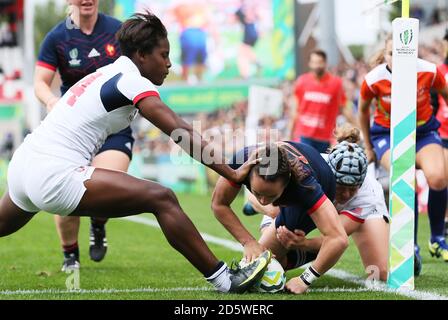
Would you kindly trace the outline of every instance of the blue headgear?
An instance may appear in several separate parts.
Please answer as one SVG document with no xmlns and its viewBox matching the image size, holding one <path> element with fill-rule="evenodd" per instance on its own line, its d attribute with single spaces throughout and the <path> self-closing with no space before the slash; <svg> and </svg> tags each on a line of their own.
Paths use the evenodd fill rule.
<svg viewBox="0 0 448 320">
<path fill-rule="evenodd" d="M 336 178 L 338 184 L 350 186 L 358 186 L 362 184 L 366 176 L 368 163 L 367 158 L 362 148 L 355 143 L 344 141 L 335 146 L 328 157 L 328 162 Z"/>
</svg>

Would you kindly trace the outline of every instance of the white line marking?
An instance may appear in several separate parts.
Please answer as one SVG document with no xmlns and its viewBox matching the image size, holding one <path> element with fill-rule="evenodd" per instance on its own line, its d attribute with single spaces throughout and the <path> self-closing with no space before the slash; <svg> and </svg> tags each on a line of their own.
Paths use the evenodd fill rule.
<svg viewBox="0 0 448 320">
<path fill-rule="evenodd" d="M 373 284 L 360 277 L 342 270 L 336 269 L 331 269 L 325 274 L 333 277 L 349 282 L 365 287 L 369 291 L 375 291 L 391 293 L 400 295 L 419 300 L 448 300 L 448 296 L 444 296 L 439 294 L 425 291 L 412 290 L 394 290 L 387 287 L 386 285 L 377 283 Z M 220 245 L 227 248 L 235 251 L 242 252 L 243 250 L 242 246 L 238 243 L 234 241 L 224 239 L 210 235 L 206 233 L 201 233 L 201 235 L 207 242 Z M 160 228 L 159 224 L 154 220 L 149 218 L 138 216 L 129 216 L 122 219 L 159 228 Z M 321 289 L 313 289 L 317 291 Z"/>
<path fill-rule="evenodd" d="M 25 295 L 33 295 L 52 294 L 56 295 L 61 294 L 102 294 L 125 293 L 148 293 L 171 292 L 216 292 L 213 288 L 207 287 L 179 287 L 177 288 L 146 288 L 124 289 L 117 289 L 113 288 L 103 289 L 92 289 L 68 290 L 54 289 L 32 290 L 10 290 L 0 291 L 0 296 Z M 322 288 L 309 289 L 308 292 L 314 293 L 351 293 L 372 292 L 376 291 L 369 288 L 330 288 L 326 287 Z"/>
<path fill-rule="evenodd" d="M 435 293 L 425 291 L 413 290 L 404 290 L 406 289 L 395 290 L 388 288 L 386 284 L 380 283 L 373 283 L 357 276 L 342 270 L 336 269 L 331 269 L 325 274 L 351 283 L 352 283 L 369 288 L 373 291 L 383 292 L 400 295 L 419 300 L 448 300 L 448 297 Z"/>
<path fill-rule="evenodd" d="M 116 289 L 112 288 L 106 289 L 95 289 L 87 290 L 89 289 L 71 290 L 50 289 L 36 290 L 10 290 L 0 291 L 0 295 L 23 295 L 46 294 L 99 294 L 122 293 L 146 293 L 169 292 L 175 292 L 198 291 L 215 291 L 211 288 L 205 287 L 187 287 L 183 288 L 147 288 L 125 289 Z"/>
</svg>

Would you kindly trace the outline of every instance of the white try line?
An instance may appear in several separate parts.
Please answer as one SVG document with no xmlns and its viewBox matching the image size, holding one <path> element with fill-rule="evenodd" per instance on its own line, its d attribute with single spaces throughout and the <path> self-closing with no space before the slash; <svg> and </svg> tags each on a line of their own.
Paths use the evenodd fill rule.
<svg viewBox="0 0 448 320">
<path fill-rule="evenodd" d="M 355 275 L 342 270 L 335 269 L 333 268 L 326 273 L 326 275 L 359 285 L 367 288 L 367 291 L 372 291 L 383 292 L 400 295 L 419 300 L 448 300 L 448 297 L 436 293 L 414 290 L 393 290 L 384 285 L 376 283 L 375 284 Z M 242 246 L 238 243 L 234 241 L 224 239 L 210 235 L 206 233 L 201 233 L 201 235 L 205 241 L 222 246 L 235 251 L 243 252 Z M 131 216 L 123 218 L 125 220 L 158 228 L 160 227 L 156 220 L 140 216 Z"/>
<path fill-rule="evenodd" d="M 127 293 L 146 293 L 189 292 L 216 292 L 215 289 L 208 287 L 177 287 L 173 288 L 146 288 L 124 289 L 109 288 L 107 289 L 89 289 L 71 290 L 53 289 L 31 290 L 8 290 L 0 291 L 0 296 L 29 295 L 35 295 L 50 294 L 54 295 L 67 294 L 104 294 Z M 324 287 L 326 288 L 309 289 L 308 292 L 315 293 L 351 293 L 372 292 L 376 291 L 369 288 L 347 288 L 343 287 L 339 288 L 332 288 Z M 269 297 L 269 294 L 265 295 Z"/>
<path fill-rule="evenodd" d="M 214 289 L 206 287 L 179 287 L 175 288 L 146 288 L 124 289 L 106 288 L 108 289 L 88 289 L 70 290 L 54 289 L 32 290 L 8 290 L 0 291 L 0 296 L 23 295 L 30 295 L 53 294 L 55 295 L 60 294 L 103 294 L 126 293 L 149 293 L 172 292 L 181 292 L 204 291 L 215 291 Z"/>
</svg>

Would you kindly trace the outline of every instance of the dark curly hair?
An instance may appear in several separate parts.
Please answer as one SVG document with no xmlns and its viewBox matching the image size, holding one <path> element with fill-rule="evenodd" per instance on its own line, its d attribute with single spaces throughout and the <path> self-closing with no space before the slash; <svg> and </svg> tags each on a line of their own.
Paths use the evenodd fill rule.
<svg viewBox="0 0 448 320">
<path fill-rule="evenodd" d="M 116 35 L 116 37 L 120 45 L 123 55 L 130 57 L 136 52 L 152 54 L 153 49 L 158 46 L 160 40 L 167 38 L 167 30 L 159 18 L 151 12 L 147 11 L 144 13 L 137 13 L 123 23 Z"/>
<path fill-rule="evenodd" d="M 261 157 L 261 162 L 255 165 L 250 172 L 251 175 L 255 173 L 264 180 L 269 182 L 273 182 L 281 179 L 286 186 L 292 178 L 299 184 L 307 177 L 310 175 L 309 170 L 305 169 L 296 151 L 295 151 L 285 143 L 283 144 L 270 144 L 260 148 L 257 150 L 259 159 Z"/>
</svg>

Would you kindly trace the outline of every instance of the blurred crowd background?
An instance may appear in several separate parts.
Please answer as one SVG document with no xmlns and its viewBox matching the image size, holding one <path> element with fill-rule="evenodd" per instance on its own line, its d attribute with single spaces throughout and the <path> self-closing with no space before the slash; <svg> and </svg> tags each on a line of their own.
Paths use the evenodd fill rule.
<svg viewBox="0 0 448 320">
<path fill-rule="evenodd" d="M 261 114 L 257 120 L 259 129 L 276 129 L 278 139 L 290 140 L 290 114 L 294 106 L 293 91 L 294 83 L 298 76 L 308 71 L 307 63 L 310 52 L 317 48 L 325 49 L 329 57 L 328 70 L 342 78 L 347 108 L 356 116 L 359 91 L 364 75 L 370 70 L 371 58 L 382 46 L 385 35 L 391 31 L 390 21 L 400 14 L 400 3 L 384 5 L 384 1 L 368 0 L 287 0 L 283 1 L 267 0 L 216 0 L 208 1 L 154 0 L 116 1 L 100 0 L 100 10 L 123 20 L 134 12 L 149 9 L 159 15 L 166 25 L 170 35 L 173 65 L 169 79 L 159 90 L 164 101 L 187 120 L 200 123 L 203 135 L 210 138 L 232 134 L 237 130 L 244 132 L 248 117 L 249 89 L 253 85 L 278 89 L 282 96 L 280 109 L 275 116 Z M 0 155 L 3 160 L 0 165 L 0 178 L 4 178 L 5 170 L 1 170 L 25 135 L 35 127 L 45 115 L 45 109 L 37 103 L 32 92 L 32 73 L 37 51 L 46 33 L 67 15 L 65 0 L 0 0 Z M 159 181 L 179 191 L 204 193 L 208 191 L 216 177 L 202 166 L 181 161 L 182 165 L 173 165 L 173 156 L 183 157 L 169 138 L 143 120 L 133 123 L 136 141 L 130 173 Z M 419 56 L 438 65 L 445 61 L 446 51 L 442 41 L 448 26 L 448 1 L 442 0 L 412 0 L 411 16 L 420 19 L 420 35 Z M 192 25 L 204 30 L 206 55 L 188 64 L 182 60 L 182 33 Z M 227 157 L 245 145 L 244 134 L 231 144 L 222 144 Z M 340 114 L 337 121 L 341 124 L 347 120 Z"/>
</svg>

